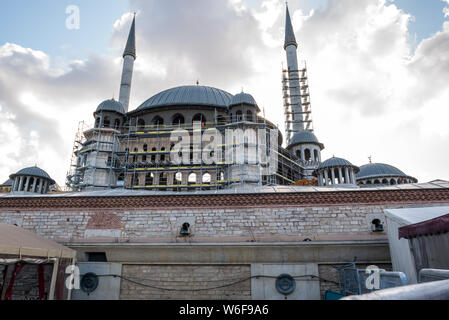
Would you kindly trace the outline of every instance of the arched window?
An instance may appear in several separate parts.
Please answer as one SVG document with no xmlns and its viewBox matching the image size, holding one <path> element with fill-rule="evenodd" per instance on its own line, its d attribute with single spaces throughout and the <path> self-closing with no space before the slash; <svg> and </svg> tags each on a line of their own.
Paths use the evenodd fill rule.
<svg viewBox="0 0 449 320">
<path fill-rule="evenodd" d="M 190 173 L 188 177 L 188 184 L 191 185 L 196 184 L 197 182 L 197 177 L 196 173 Z"/>
<path fill-rule="evenodd" d="M 151 152 L 152 152 L 151 158 L 151 162 L 156 162 L 156 154 L 155 154 L 157 151 L 155 147 L 153 147 Z"/>
<path fill-rule="evenodd" d="M 145 127 L 145 121 L 143 119 L 139 119 L 138 122 L 138 128 L 140 129 L 144 129 Z"/>
<path fill-rule="evenodd" d="M 241 121 L 243 120 L 242 111 L 238 110 L 236 113 L 236 121 Z"/>
<path fill-rule="evenodd" d="M 206 122 L 206 119 L 204 115 L 202 114 L 196 114 L 192 119 L 192 123 L 199 122 L 200 122 L 202 127 L 204 127 Z"/>
<path fill-rule="evenodd" d="M 383 179 L 382 181 L 382 185 L 383 184 L 387 185 L 388 184 L 388 180 L 387 179 Z"/>
<path fill-rule="evenodd" d="M 159 179 L 159 185 L 163 186 L 167 185 L 167 177 L 166 173 L 161 173 Z"/>
<path fill-rule="evenodd" d="M 305 159 L 306 161 L 310 161 L 311 159 L 311 153 L 310 149 L 305 149 Z"/>
<path fill-rule="evenodd" d="M 100 127 L 100 117 L 97 117 L 95 121 L 95 127 L 98 128 Z"/>
<path fill-rule="evenodd" d="M 210 184 L 211 182 L 211 175 L 209 173 L 205 173 L 204 175 L 203 173 L 202 182 L 204 184 Z"/>
<path fill-rule="evenodd" d="M 137 160 L 137 155 L 134 155 L 133 158 L 133 162 L 136 162 Z M 134 153 L 137 153 L 138 152 L 138 148 L 136 148 L 138 147 L 134 148 Z"/>
<path fill-rule="evenodd" d="M 253 113 L 249 110 L 248 109 L 246 116 L 246 120 L 250 122 L 251 122 L 255 121 L 253 119 Z"/>
<path fill-rule="evenodd" d="M 297 158 L 301 159 L 301 154 L 300 150 L 297 150 L 296 153 Z"/>
<path fill-rule="evenodd" d="M 390 185 L 396 185 L 396 181 L 393 179 L 390 180 Z"/>
<path fill-rule="evenodd" d="M 183 116 L 180 114 L 176 114 L 173 118 L 172 124 L 175 125 L 181 125 L 185 123 L 185 121 L 184 116 Z"/>
<path fill-rule="evenodd" d="M 161 154 L 160 157 L 160 162 L 164 162 L 166 158 L 165 154 Z M 164 147 L 162 148 L 161 149 L 161 153 L 166 151 L 165 147 Z"/>
<path fill-rule="evenodd" d="M 154 174 L 152 173 L 147 173 L 145 177 L 145 184 L 146 186 L 150 186 L 154 184 Z"/>
<path fill-rule="evenodd" d="M 319 151 L 315 149 L 314 152 L 314 161 L 319 161 L 318 152 Z"/>
<path fill-rule="evenodd" d="M 174 184 L 177 185 L 181 185 L 182 183 L 182 174 L 181 172 L 177 172 L 175 175 L 174 180 Z"/>
<path fill-rule="evenodd" d="M 120 119 L 116 119 L 114 123 L 114 127 L 115 129 L 119 129 L 121 124 L 121 123 Z"/>
<path fill-rule="evenodd" d="M 110 126 L 110 121 L 109 117 L 105 117 L 103 121 L 103 127 L 105 128 L 109 128 Z"/>
<path fill-rule="evenodd" d="M 372 184 L 370 180 L 369 180 L 365 183 L 368 184 Z"/>
<path fill-rule="evenodd" d="M 375 185 L 380 184 L 380 182 L 377 178 L 374 182 L 374 184 L 377 184 Z"/>
<path fill-rule="evenodd" d="M 225 176 L 223 171 L 221 171 L 217 173 L 217 181 L 223 181 L 225 180 Z"/>
<path fill-rule="evenodd" d="M 30 177 L 29 181 L 28 190 L 25 191 L 32 192 L 33 190 L 34 178 L 32 177 Z"/>
<path fill-rule="evenodd" d="M 152 120 L 153 125 L 158 126 L 160 126 L 164 124 L 164 122 L 163 118 L 159 117 L 161 116 L 156 116 L 153 120 L 153 122 Z"/>
</svg>

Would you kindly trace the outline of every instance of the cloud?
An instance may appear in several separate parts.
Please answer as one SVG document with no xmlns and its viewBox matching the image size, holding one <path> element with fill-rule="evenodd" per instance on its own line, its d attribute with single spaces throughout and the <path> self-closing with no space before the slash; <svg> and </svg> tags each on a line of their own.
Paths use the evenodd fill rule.
<svg viewBox="0 0 449 320">
<path fill-rule="evenodd" d="M 449 179 L 447 166 L 449 151 L 445 146 L 449 138 L 449 130 L 445 120 L 449 115 L 445 107 L 448 99 L 449 62 L 447 58 L 449 30 L 447 22 L 438 33 L 422 41 L 413 53 L 409 42 L 408 25 L 412 17 L 397 7 L 394 2 L 383 0 L 329 0 L 326 7 L 306 12 L 295 2 L 290 7 L 299 47 L 299 60 L 307 60 L 315 132 L 326 147 L 323 158 L 334 155 L 346 158 L 357 165 L 365 165 L 370 154 L 376 162 L 389 163 L 424 181 L 438 178 Z M 265 0 L 254 6 L 254 1 L 240 0 L 149 1 L 130 0 L 130 7 L 137 12 L 137 57 L 132 89 L 131 110 L 159 91 L 178 85 L 192 84 L 199 80 L 201 84 L 214 86 L 236 94 L 241 88 L 254 95 L 259 105 L 266 110 L 267 118 L 283 127 L 281 76 L 281 63 L 286 57 L 283 49 L 285 8 L 282 0 Z M 110 45 L 116 56 L 93 56 L 81 61 L 69 61 L 61 68 L 53 67 L 53 58 L 42 52 L 7 43 L 0 46 L 0 176 L 5 177 L 21 168 L 37 163 L 62 185 L 68 168 L 73 139 L 79 120 L 93 122 L 92 114 L 99 102 L 118 94 L 122 64 L 121 57 L 133 15 L 125 12 L 111 27 Z"/>
</svg>

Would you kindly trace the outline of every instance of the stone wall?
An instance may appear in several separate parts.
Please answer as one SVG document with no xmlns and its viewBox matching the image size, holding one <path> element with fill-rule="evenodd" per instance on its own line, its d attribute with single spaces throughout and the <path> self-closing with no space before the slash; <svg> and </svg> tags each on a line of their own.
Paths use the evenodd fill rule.
<svg viewBox="0 0 449 320">
<path fill-rule="evenodd" d="M 251 270 L 250 265 L 136 265 L 124 264 L 122 270 L 122 276 L 133 281 L 146 284 L 148 287 L 135 284 L 124 279 L 121 280 L 120 300 L 166 300 L 170 299 L 179 300 L 207 300 L 211 299 L 218 300 L 251 300 L 251 280 L 250 282 Z M 208 289 L 222 286 L 226 286 L 225 287 L 204 291 L 190 291 L 207 288 Z M 169 290 L 162 290 L 156 288 L 163 288 Z"/>
<path fill-rule="evenodd" d="M 176 241 L 179 236 L 179 231 L 182 224 L 188 222 L 191 228 L 191 234 L 189 241 L 215 240 L 219 241 L 238 237 L 242 241 L 262 241 L 267 238 L 291 239 L 297 241 L 302 241 L 305 237 L 314 240 L 338 238 L 342 236 L 349 236 L 362 239 L 366 236 L 380 235 L 371 232 L 371 220 L 375 215 L 383 216 L 383 209 L 413 207 L 414 205 L 389 204 L 381 205 L 360 205 L 356 205 L 276 208 L 276 207 L 219 209 L 215 208 L 183 209 L 152 209 L 118 210 L 111 209 L 97 210 L 71 210 L 67 209 L 47 210 L 43 209 L 29 210 L 10 210 L 4 209 L 0 211 L 0 223 L 15 224 L 47 238 L 62 241 L 75 241 L 98 236 L 105 237 L 127 239 L 139 239 L 147 241 Z M 387 238 L 386 233 L 381 233 L 382 238 Z"/>
<path fill-rule="evenodd" d="M 38 266 L 29 264 L 25 265 L 17 277 L 14 284 L 13 291 L 12 300 L 38 300 L 39 298 Z M 49 291 L 52 273 L 53 265 L 45 265 L 45 292 L 48 296 Z M 6 282 L 8 286 L 14 269 L 14 265 L 10 265 L 8 269 L 8 273 Z M 0 289 L 2 286 L 3 272 L 6 266 L 0 265 Z"/>
</svg>

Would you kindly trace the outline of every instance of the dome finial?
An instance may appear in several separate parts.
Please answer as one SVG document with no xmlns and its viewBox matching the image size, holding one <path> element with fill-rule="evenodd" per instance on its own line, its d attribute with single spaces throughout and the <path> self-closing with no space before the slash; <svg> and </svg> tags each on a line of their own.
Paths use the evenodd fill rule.
<svg viewBox="0 0 449 320">
<path fill-rule="evenodd" d="M 372 156 L 371 155 L 367 158 L 369 159 L 369 163 L 372 164 Z"/>
</svg>

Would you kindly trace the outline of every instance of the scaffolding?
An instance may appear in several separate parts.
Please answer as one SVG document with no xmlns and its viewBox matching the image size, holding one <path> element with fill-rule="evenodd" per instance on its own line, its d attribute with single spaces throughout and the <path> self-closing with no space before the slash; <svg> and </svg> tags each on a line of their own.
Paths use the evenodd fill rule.
<svg viewBox="0 0 449 320">
<path fill-rule="evenodd" d="M 267 149 L 277 155 L 278 167 L 276 174 L 262 176 L 261 164 L 260 160 L 253 164 L 244 163 L 223 159 L 217 163 L 206 165 L 202 159 L 203 150 L 207 145 L 201 142 L 191 150 L 191 160 L 194 153 L 199 154 L 200 163 L 180 164 L 174 163 L 170 157 L 173 143 L 167 141 L 174 130 L 186 130 L 192 137 L 195 128 L 193 123 L 187 124 L 163 125 L 157 124 L 139 126 L 139 119 L 135 118 L 129 123 L 120 128 L 92 128 L 86 130 L 84 122 L 79 126 L 74 145 L 70 171 L 67 177 L 67 186 L 73 191 L 81 191 L 102 188 L 123 188 L 137 190 L 168 190 L 172 191 L 220 189 L 247 183 L 262 185 L 290 185 L 301 179 L 304 168 L 300 165 L 297 158 L 281 147 L 275 149 L 271 146 Z M 216 129 L 223 134 L 226 129 L 242 129 L 251 128 L 268 130 L 276 127 L 262 118 L 252 119 L 233 119 L 221 116 L 219 120 L 217 115 L 213 122 L 207 122 L 201 123 L 201 134 L 208 129 Z M 224 158 L 226 148 L 231 147 L 235 148 L 240 147 L 240 143 L 228 142 L 224 141 L 220 146 Z M 256 178 L 248 179 L 250 165 L 261 174 Z M 100 183 L 96 173 L 107 173 L 107 183 Z M 250 146 L 245 140 L 244 147 Z M 192 173 L 195 181 L 190 180 Z M 172 144 L 168 149 L 167 143 Z M 106 156 L 108 161 L 103 163 Z M 204 179 L 208 173 L 208 179 Z M 178 174 L 182 176 L 181 181 Z"/>
<path fill-rule="evenodd" d="M 306 62 L 302 61 L 302 66 L 299 70 L 285 69 L 282 70 L 283 101 L 285 118 L 285 127 L 287 138 L 287 144 L 289 144 L 291 138 L 296 131 L 294 128 L 294 124 L 301 124 L 305 130 L 313 132 L 313 125 L 311 104 Z"/>
</svg>

